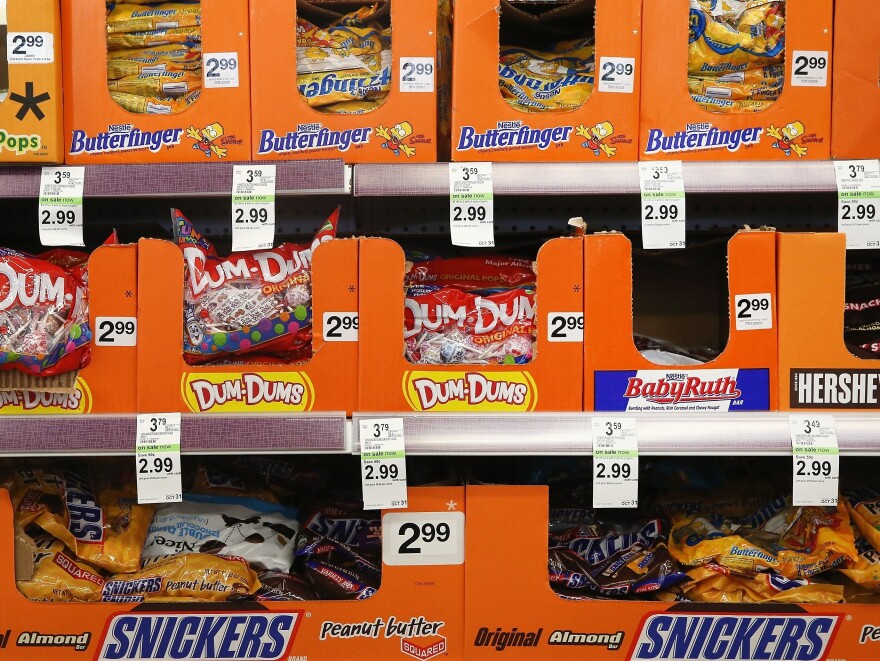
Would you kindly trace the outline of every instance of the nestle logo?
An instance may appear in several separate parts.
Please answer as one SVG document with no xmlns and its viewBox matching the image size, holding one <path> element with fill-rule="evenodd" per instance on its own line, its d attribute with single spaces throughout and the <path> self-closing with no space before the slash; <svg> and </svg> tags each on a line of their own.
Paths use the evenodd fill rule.
<svg viewBox="0 0 880 661">
<path fill-rule="evenodd" d="M 501 130 L 505 130 L 516 129 L 522 126 L 522 122 L 518 120 L 514 121 L 499 121 L 497 124 L 497 128 Z"/>
<path fill-rule="evenodd" d="M 689 659 L 715 659 L 720 661 L 772 659 L 776 661 L 818 661 L 826 658 L 826 653 L 838 624 L 838 615 L 775 615 L 771 613 L 716 615 L 664 613 L 649 616 L 634 642 L 629 659 L 650 660 L 685 661 Z"/>
<path fill-rule="evenodd" d="M 685 381 L 688 376 L 684 373 L 668 373 L 666 376 L 667 381 Z"/>
<path fill-rule="evenodd" d="M 318 132 L 321 128 L 323 124 L 317 123 L 312 123 L 308 124 L 301 124 L 297 125 L 297 132 L 304 133 L 313 133 Z"/>
<path fill-rule="evenodd" d="M 692 124 L 686 124 L 686 130 L 690 132 L 691 131 L 697 132 L 704 131 L 708 131 L 712 127 L 712 123 L 696 123 Z"/>
<path fill-rule="evenodd" d="M 128 133 L 132 131 L 134 125 L 128 124 L 116 124 L 108 126 L 108 133 Z"/>
</svg>

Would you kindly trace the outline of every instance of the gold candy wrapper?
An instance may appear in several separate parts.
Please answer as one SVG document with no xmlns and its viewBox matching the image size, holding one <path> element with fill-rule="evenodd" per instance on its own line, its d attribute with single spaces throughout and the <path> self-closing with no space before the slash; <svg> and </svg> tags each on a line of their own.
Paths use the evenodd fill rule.
<svg viewBox="0 0 880 661">
<path fill-rule="evenodd" d="M 254 594 L 261 587 L 257 575 L 242 558 L 224 558 L 213 555 L 197 553 L 168 556 L 146 564 L 142 570 L 132 574 L 118 574 L 106 580 L 102 592 L 102 601 L 108 602 L 127 603 L 147 601 L 224 601 Z"/>
<path fill-rule="evenodd" d="M 107 16 L 107 30 L 109 34 L 148 31 L 163 29 L 197 26 L 201 25 L 201 8 L 200 4 L 168 2 L 146 9 L 136 5 L 116 3 Z"/>
<path fill-rule="evenodd" d="M 108 82 L 108 87 L 111 92 L 119 92 L 144 97 L 161 97 L 175 99 L 186 95 L 196 90 L 201 89 L 202 79 L 200 71 L 164 71 L 143 73 L 136 76 L 129 76 Z"/>
<path fill-rule="evenodd" d="M 42 533 L 33 537 L 33 542 L 36 548 L 32 550 L 34 567 L 32 577 L 17 582 L 18 589 L 26 598 L 37 601 L 70 602 L 95 602 L 100 600 L 105 578 L 99 570 L 79 560 L 67 549 L 63 543 L 49 535 Z"/>
<path fill-rule="evenodd" d="M 108 81 L 150 73 L 178 71 L 190 71 L 201 72 L 201 56 L 200 52 L 180 47 L 178 50 L 170 53 L 166 56 L 152 55 L 143 55 L 124 57 L 112 57 L 107 60 L 107 73 Z"/>
<path fill-rule="evenodd" d="M 573 110 L 582 106 L 592 94 L 594 83 L 594 46 L 589 38 L 562 42 L 552 51 L 542 51 L 516 47 L 502 47 L 499 64 L 499 83 L 503 97 L 510 105 L 526 112 L 549 112 Z"/>
<path fill-rule="evenodd" d="M 197 89 L 183 97 L 178 98 L 156 97 L 146 97 L 120 92 L 110 92 L 112 99 L 126 110 L 133 113 L 142 114 L 172 114 L 180 112 L 186 109 L 200 97 L 201 90 Z"/>
<path fill-rule="evenodd" d="M 184 44 L 201 41 L 201 31 L 199 27 L 183 27 L 137 32 L 109 34 L 107 42 L 108 50 L 154 47 L 169 44 Z"/>
</svg>

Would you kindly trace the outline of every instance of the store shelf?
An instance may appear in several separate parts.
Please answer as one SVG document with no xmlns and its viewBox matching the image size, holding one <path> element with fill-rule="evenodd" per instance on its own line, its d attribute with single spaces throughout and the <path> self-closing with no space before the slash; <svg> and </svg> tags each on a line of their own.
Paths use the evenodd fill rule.
<svg viewBox="0 0 880 661">
<path fill-rule="evenodd" d="M 413 455 L 566 455 L 591 454 L 590 413 L 506 414 L 467 413 L 453 414 L 378 413 L 355 415 L 352 449 L 359 453 L 358 419 L 393 417 L 403 417 L 407 453 Z M 684 414 L 625 414 L 609 413 L 604 417 L 633 417 L 636 421 L 640 454 L 647 455 L 783 456 L 791 454 L 789 413 Z M 854 413 L 834 414 L 840 451 L 845 455 L 880 455 L 880 414 Z"/>
<path fill-rule="evenodd" d="M 217 162 L 207 163 L 105 165 L 86 166 L 84 197 L 147 197 L 200 196 L 229 196 L 231 192 L 233 164 Z M 344 195 L 351 192 L 351 168 L 344 165 L 341 160 L 315 160 L 277 163 L 276 196 L 318 195 L 327 194 Z M 33 198 L 39 196 L 41 167 L 11 167 L 0 169 L 0 198 Z"/>
<path fill-rule="evenodd" d="M 344 414 L 321 413 L 290 415 L 182 415 L 181 448 L 185 454 L 276 453 L 344 453 L 349 451 L 346 439 L 346 419 Z M 89 455 L 130 454 L 134 451 L 136 435 L 136 415 L 97 416 L 0 416 L 0 456 L 29 455 Z"/>
<path fill-rule="evenodd" d="M 742 192 L 775 193 L 836 192 L 836 182 L 832 161 L 814 161 L 809 162 L 687 162 L 683 164 L 684 187 L 688 193 L 738 193 Z M 493 163 L 494 195 L 582 195 L 639 194 L 638 167 L 636 163 Z M 354 195 L 364 197 L 389 196 L 449 196 L 448 164 L 432 164 L 401 164 L 397 165 L 365 164 L 354 167 Z"/>
</svg>

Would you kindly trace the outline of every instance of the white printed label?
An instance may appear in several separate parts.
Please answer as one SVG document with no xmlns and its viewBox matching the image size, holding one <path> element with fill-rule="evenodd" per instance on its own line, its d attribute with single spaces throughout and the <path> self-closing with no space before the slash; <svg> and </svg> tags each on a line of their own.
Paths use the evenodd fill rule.
<svg viewBox="0 0 880 661">
<path fill-rule="evenodd" d="M 793 498 L 792 502 L 794 506 L 833 506 L 837 504 L 839 480 L 839 451 L 834 417 L 830 415 L 808 414 L 789 415 L 793 457 Z"/>
<path fill-rule="evenodd" d="M 259 165 L 235 165 L 233 171 L 232 214 L 232 248 L 233 252 L 270 249 L 274 246 L 275 232 L 275 211 L 276 165 L 272 164 Z"/>
<path fill-rule="evenodd" d="M 225 52 L 223 53 L 207 53 L 203 55 L 204 69 L 204 88 L 239 88 L 239 61 L 237 52 Z"/>
<path fill-rule="evenodd" d="M 7 60 L 9 64 L 41 64 L 54 62 L 54 35 L 50 32 L 10 32 L 7 36 Z"/>
<path fill-rule="evenodd" d="M 772 296 L 768 293 L 760 294 L 744 294 L 735 296 L 735 308 L 736 330 L 741 331 L 764 329 L 771 329 L 773 325 L 773 317 Z"/>
<path fill-rule="evenodd" d="M 138 414 L 137 421 L 136 462 L 138 504 L 148 504 L 178 502 L 182 501 L 181 464 L 180 452 L 181 438 L 181 413 Z"/>
<path fill-rule="evenodd" d="M 468 247 L 494 247 L 492 163 L 449 163 L 450 198 L 450 221 L 451 241 L 453 245 Z"/>
<path fill-rule="evenodd" d="M 402 57 L 400 60 L 400 92 L 426 92 L 433 93 L 435 90 L 435 61 L 433 57 Z"/>
<path fill-rule="evenodd" d="M 639 170 L 642 210 L 642 235 L 643 249 L 653 249 L 684 248 L 686 244 L 685 237 L 685 193 L 681 161 L 670 161 L 662 163 L 638 162 Z"/>
<path fill-rule="evenodd" d="M 834 163 L 838 194 L 838 231 L 846 234 L 846 249 L 864 249 L 880 247 L 880 160 L 856 160 L 854 161 L 838 161 Z"/>
<path fill-rule="evenodd" d="M 359 436 L 361 448 L 361 462 L 364 509 L 398 509 L 407 507 L 407 488 L 403 418 L 385 418 L 383 419 L 361 419 L 359 426 Z"/>
<path fill-rule="evenodd" d="M 593 508 L 633 508 L 638 506 L 638 450 L 636 426 L 635 420 L 631 418 L 593 417 L 591 421 L 592 427 L 593 455 Z"/>
<path fill-rule="evenodd" d="M 393 566 L 404 565 L 459 565 L 464 563 L 464 534 L 465 516 L 463 512 L 419 512 L 387 513 L 382 518 L 382 558 L 384 564 Z"/>
<path fill-rule="evenodd" d="M 325 312 L 323 315 L 323 336 L 325 341 L 346 342 L 357 342 L 359 333 L 359 315 L 355 312 Z"/>
<path fill-rule="evenodd" d="M 792 67 L 791 86 L 827 87 L 829 63 L 828 51 L 794 51 L 792 58 Z"/>
<path fill-rule="evenodd" d="M 583 342 L 584 332 L 584 314 L 580 312 L 556 312 L 548 314 L 548 341 L 553 342 Z"/>
<path fill-rule="evenodd" d="M 619 57 L 601 57 L 600 61 L 598 90 L 601 92 L 624 93 L 632 94 L 634 90 L 635 70 L 636 63 L 635 58 Z"/>
<path fill-rule="evenodd" d="M 82 204 L 85 170 L 83 166 L 68 167 L 54 166 L 42 168 L 39 204 L 39 235 L 41 244 L 45 246 L 84 246 L 83 237 L 83 208 Z"/>
<path fill-rule="evenodd" d="M 96 346 L 123 347 L 134 347 L 137 343 L 137 317 L 96 317 L 95 342 Z"/>
</svg>

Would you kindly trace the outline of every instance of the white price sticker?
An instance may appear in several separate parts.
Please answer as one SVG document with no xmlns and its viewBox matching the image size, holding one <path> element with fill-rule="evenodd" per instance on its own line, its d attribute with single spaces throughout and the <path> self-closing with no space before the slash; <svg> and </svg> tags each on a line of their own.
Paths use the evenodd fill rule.
<svg viewBox="0 0 880 661">
<path fill-rule="evenodd" d="M 41 64 L 54 62 L 54 35 L 50 32 L 9 32 L 7 36 L 7 60 L 9 64 Z"/>
<path fill-rule="evenodd" d="M 204 88 L 239 88 L 239 61 L 237 52 L 224 52 L 222 53 L 207 53 L 203 55 L 204 77 Z"/>
<path fill-rule="evenodd" d="M 151 504 L 173 502 L 180 502 L 182 498 L 181 465 L 180 451 L 181 439 L 181 414 L 179 413 L 139 414 L 137 418 L 136 467 L 138 499 L 138 504 Z"/>
<path fill-rule="evenodd" d="M 233 165 L 232 220 L 232 248 L 233 252 L 270 249 L 274 246 L 275 232 L 275 210 L 276 164 L 261 164 L 259 165 Z"/>
<path fill-rule="evenodd" d="M 95 346 L 124 347 L 134 347 L 137 343 L 137 317 L 96 317 Z"/>
<path fill-rule="evenodd" d="M 401 57 L 400 62 L 400 92 L 424 92 L 433 93 L 435 90 L 435 61 L 433 57 Z"/>
<path fill-rule="evenodd" d="M 403 418 L 384 418 L 382 419 L 360 419 L 359 429 L 363 498 L 365 509 L 385 509 L 404 508 L 408 506 Z"/>
<path fill-rule="evenodd" d="M 83 237 L 83 195 L 85 172 L 84 166 L 60 167 L 42 167 L 39 204 L 39 235 L 41 244 L 45 246 L 84 246 Z"/>
<path fill-rule="evenodd" d="M 854 161 L 838 161 L 834 163 L 838 194 L 838 231 L 846 234 L 846 249 L 864 249 L 880 247 L 880 160 L 856 160 Z"/>
<path fill-rule="evenodd" d="M 793 453 L 793 506 L 832 506 L 837 505 L 839 477 L 839 452 L 834 417 L 830 415 L 807 414 L 789 415 L 791 440 Z"/>
<path fill-rule="evenodd" d="M 346 342 L 357 342 L 359 333 L 359 315 L 355 312 L 325 312 L 323 315 L 323 336 L 325 341 Z"/>
<path fill-rule="evenodd" d="M 584 314 L 580 312 L 556 312 L 548 314 L 548 341 L 553 342 L 583 342 L 584 332 Z"/>
<path fill-rule="evenodd" d="M 636 63 L 635 58 L 617 57 L 602 57 L 600 61 L 599 82 L 598 90 L 601 92 L 624 93 L 632 94 L 634 90 L 635 72 Z"/>
<path fill-rule="evenodd" d="M 492 163 L 449 163 L 450 200 L 450 223 L 451 241 L 453 245 L 467 247 L 494 247 Z"/>
<path fill-rule="evenodd" d="M 387 513 L 382 518 L 382 553 L 383 563 L 387 565 L 459 565 L 464 563 L 464 534 L 465 516 L 463 512 L 421 512 Z"/>
<path fill-rule="evenodd" d="M 826 87 L 829 67 L 828 51 L 793 51 L 792 64 L 791 86 L 799 86 Z"/>
<path fill-rule="evenodd" d="M 592 427 L 593 455 L 593 508 L 634 508 L 638 506 L 638 451 L 636 421 L 631 418 L 593 417 L 591 421 Z"/>
<path fill-rule="evenodd" d="M 642 235 L 643 249 L 653 249 L 684 248 L 686 244 L 685 235 L 685 193 L 681 161 L 659 162 L 639 162 L 639 171 L 642 213 Z"/>
<path fill-rule="evenodd" d="M 773 314 L 772 297 L 770 293 L 763 293 L 759 294 L 744 294 L 735 296 L 736 324 L 736 331 L 742 331 L 765 329 L 771 329 L 773 325 Z"/>
</svg>

